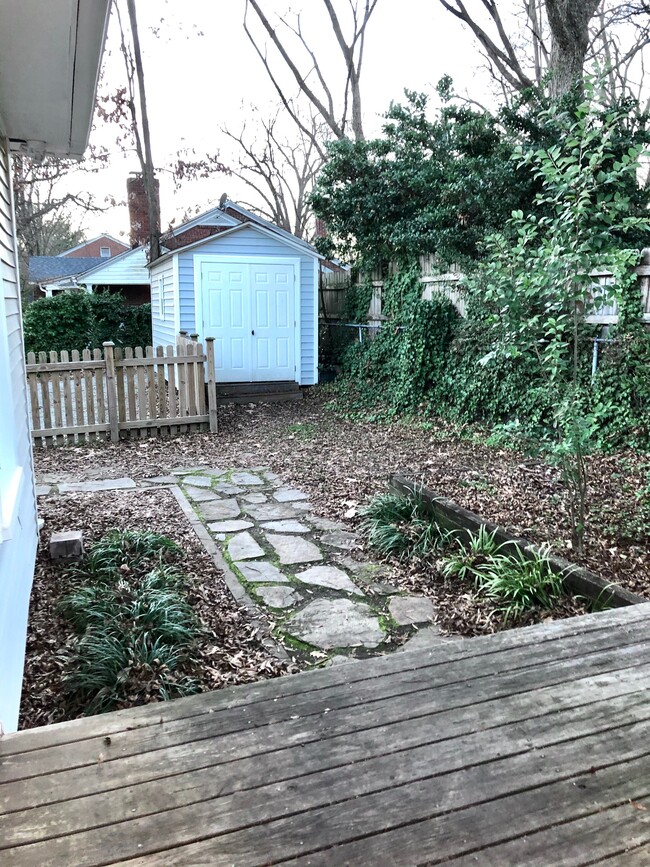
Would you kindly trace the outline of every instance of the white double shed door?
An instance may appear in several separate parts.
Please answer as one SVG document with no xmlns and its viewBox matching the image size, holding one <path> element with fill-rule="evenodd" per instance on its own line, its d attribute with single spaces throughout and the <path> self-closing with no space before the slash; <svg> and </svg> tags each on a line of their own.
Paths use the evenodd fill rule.
<svg viewBox="0 0 650 867">
<path fill-rule="evenodd" d="M 198 269 L 201 285 L 196 287 L 200 300 L 203 337 L 215 337 L 216 379 L 221 382 L 250 382 L 299 381 L 300 301 L 299 283 L 300 259 L 247 257 L 243 258 L 207 255 L 195 258 L 195 276 Z"/>
</svg>

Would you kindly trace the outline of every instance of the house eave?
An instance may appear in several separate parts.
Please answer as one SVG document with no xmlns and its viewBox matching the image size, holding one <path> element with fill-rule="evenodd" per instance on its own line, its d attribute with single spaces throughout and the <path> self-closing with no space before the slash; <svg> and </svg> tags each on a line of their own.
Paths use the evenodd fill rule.
<svg viewBox="0 0 650 867">
<path fill-rule="evenodd" d="M 0 114 L 3 118 L 5 131 L 14 150 L 38 155 L 50 154 L 80 158 L 86 149 L 92 123 L 95 97 L 107 27 L 110 4 L 109 0 L 48 0 L 46 15 L 41 0 L 9 0 L 3 7 L 3 25 L 0 29 Z"/>
</svg>

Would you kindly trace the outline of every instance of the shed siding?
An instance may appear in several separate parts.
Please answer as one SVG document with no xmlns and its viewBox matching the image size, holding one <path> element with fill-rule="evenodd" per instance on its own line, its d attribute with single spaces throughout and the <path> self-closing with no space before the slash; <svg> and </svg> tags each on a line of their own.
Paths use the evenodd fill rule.
<svg viewBox="0 0 650 867">
<path fill-rule="evenodd" d="M 23 670 L 28 611 L 38 536 L 28 415 L 18 274 L 15 252 L 13 218 L 10 189 L 10 168 L 7 141 L 0 136 L 0 276 L 7 331 L 7 345 L 0 345 L 0 365 L 6 365 L 10 373 L 12 406 L 6 408 L 10 415 L 2 423 L 12 425 L 15 433 L 16 451 L 9 459 L 23 469 L 23 485 L 13 537 L 0 544 L 0 665 L 2 672 L 0 679 L 0 721 L 7 732 L 17 728 Z"/>
<path fill-rule="evenodd" d="M 217 236 L 198 247 L 177 253 L 178 262 L 180 305 L 180 328 L 191 332 L 197 330 L 194 291 L 194 254 L 206 255 L 239 256 L 244 260 L 247 256 L 270 257 L 300 258 L 301 335 L 301 385 L 309 385 L 317 383 L 316 337 L 315 332 L 317 293 L 314 278 L 314 257 L 306 255 L 277 239 L 262 235 L 254 230 L 243 229 L 224 237 Z"/>
<path fill-rule="evenodd" d="M 153 347 L 175 345 L 178 330 L 175 313 L 173 259 L 171 258 L 161 263 L 153 266 L 151 270 L 151 283 L 152 331 Z M 162 292 L 162 306 L 160 300 Z"/>
</svg>

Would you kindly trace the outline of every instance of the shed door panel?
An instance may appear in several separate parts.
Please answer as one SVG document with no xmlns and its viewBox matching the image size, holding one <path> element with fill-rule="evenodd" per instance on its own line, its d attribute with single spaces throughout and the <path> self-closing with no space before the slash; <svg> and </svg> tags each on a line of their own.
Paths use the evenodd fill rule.
<svg viewBox="0 0 650 867">
<path fill-rule="evenodd" d="M 215 340 L 215 360 L 218 379 L 229 382 L 251 382 L 252 372 L 251 347 L 249 266 L 245 265 L 210 263 L 203 262 L 201 268 L 201 274 L 203 301 L 204 336 L 213 336 Z"/>
<path fill-rule="evenodd" d="M 295 377 L 295 365 L 294 350 L 295 346 L 294 275 L 293 266 L 285 264 L 251 264 L 251 272 L 253 351 L 253 381 L 292 381 Z"/>
<path fill-rule="evenodd" d="M 218 381 L 227 382 L 241 382 L 292 381 L 296 378 L 295 346 L 297 325 L 295 315 L 295 284 L 293 265 L 268 262 L 232 264 L 215 261 L 201 263 L 201 280 L 203 304 L 203 337 L 215 337 L 215 357 Z"/>
</svg>

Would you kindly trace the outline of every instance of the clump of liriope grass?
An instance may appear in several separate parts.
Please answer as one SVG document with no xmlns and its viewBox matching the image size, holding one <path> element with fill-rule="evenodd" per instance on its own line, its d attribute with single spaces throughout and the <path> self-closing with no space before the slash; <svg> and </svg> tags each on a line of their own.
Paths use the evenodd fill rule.
<svg viewBox="0 0 650 867">
<path fill-rule="evenodd" d="M 76 630 L 77 635 L 63 653 L 65 694 L 70 714 L 92 714 L 160 699 L 165 700 L 199 691 L 198 681 L 190 674 L 193 666 L 192 653 L 201 631 L 200 623 L 184 596 L 186 580 L 181 571 L 168 561 L 180 558 L 182 551 L 174 542 L 149 531 L 113 531 L 90 548 L 84 562 L 73 571 L 74 589 L 60 601 L 60 609 Z"/>
<path fill-rule="evenodd" d="M 496 540 L 496 532 L 490 533 L 482 526 L 478 533 L 469 535 L 467 543 L 459 542 L 457 550 L 442 559 L 442 573 L 447 577 L 457 577 L 464 581 L 472 581 L 480 594 L 500 604 L 499 608 L 505 621 L 518 618 L 525 612 L 536 607 L 551 609 L 563 591 L 563 577 L 551 570 L 547 550 L 523 552 L 518 547 L 505 543 L 499 544 Z"/>
<path fill-rule="evenodd" d="M 370 546 L 383 556 L 393 556 L 401 560 L 425 557 L 437 551 L 448 542 L 451 534 L 443 530 L 428 511 L 421 498 L 417 496 L 402 497 L 384 493 L 374 498 L 362 511 L 361 531 L 366 537 Z"/>
</svg>

